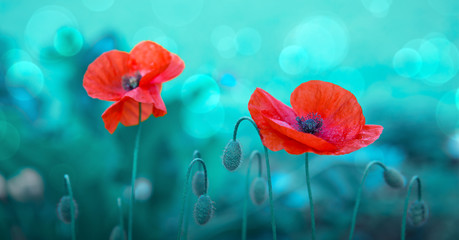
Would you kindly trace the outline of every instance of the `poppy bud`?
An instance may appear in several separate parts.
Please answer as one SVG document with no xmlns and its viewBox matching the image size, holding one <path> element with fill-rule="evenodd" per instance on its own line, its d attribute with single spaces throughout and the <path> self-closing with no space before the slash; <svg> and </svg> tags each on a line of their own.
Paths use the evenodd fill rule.
<svg viewBox="0 0 459 240">
<path fill-rule="evenodd" d="M 127 239 L 126 234 L 123 228 L 119 225 L 117 225 L 112 231 L 110 235 L 110 240 L 125 240 Z"/>
<path fill-rule="evenodd" d="M 231 140 L 230 141 L 226 146 L 224 150 L 223 157 L 223 163 L 224 167 L 230 171 L 232 171 L 236 170 L 239 166 L 241 162 L 242 152 L 241 147 L 239 141 Z"/>
<path fill-rule="evenodd" d="M 422 200 L 418 201 L 418 199 L 410 204 L 408 211 L 408 221 L 411 225 L 415 227 L 419 227 L 423 225 L 427 222 L 429 211 L 427 204 Z"/>
<path fill-rule="evenodd" d="M 267 198 L 267 184 L 265 179 L 261 177 L 258 177 L 253 180 L 253 181 L 250 188 L 250 195 L 252 202 L 256 205 L 260 205 L 264 203 L 264 202 Z"/>
<path fill-rule="evenodd" d="M 401 188 L 405 186 L 405 180 L 402 174 L 398 171 L 392 168 L 388 168 L 384 171 L 383 175 L 386 182 L 390 187 L 395 188 Z"/>
<path fill-rule="evenodd" d="M 192 188 L 193 192 L 197 197 L 206 193 L 205 179 L 205 175 L 203 171 L 196 171 L 194 175 L 192 181 Z"/>
<path fill-rule="evenodd" d="M 71 201 L 70 196 L 66 195 L 61 198 L 58 204 L 57 209 L 58 218 L 63 222 L 67 224 L 71 223 L 72 218 L 71 217 Z M 75 219 L 77 218 L 78 214 L 78 206 L 75 200 L 73 198 L 74 212 L 75 210 L 74 215 Z"/>
<path fill-rule="evenodd" d="M 201 195 L 198 199 L 194 207 L 194 218 L 196 222 L 200 225 L 203 225 L 207 223 L 213 215 L 214 209 L 213 203 L 209 196 L 207 194 L 205 195 Z"/>
</svg>

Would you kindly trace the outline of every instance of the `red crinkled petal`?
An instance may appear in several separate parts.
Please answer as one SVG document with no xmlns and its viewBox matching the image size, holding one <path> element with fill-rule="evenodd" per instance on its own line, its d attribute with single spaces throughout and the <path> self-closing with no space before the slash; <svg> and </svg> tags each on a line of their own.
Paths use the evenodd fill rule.
<svg viewBox="0 0 459 240">
<path fill-rule="evenodd" d="M 265 119 L 275 131 L 304 145 L 312 152 L 319 154 L 326 152 L 336 151 L 336 146 L 319 137 L 315 136 L 312 134 L 301 132 L 295 129 L 291 126 L 284 122 L 280 120 L 271 119 L 265 116 Z M 305 152 L 300 152 L 300 154 Z"/>
<path fill-rule="evenodd" d="M 140 82 L 140 86 L 144 86 L 150 83 L 154 78 L 167 69 L 170 64 L 171 60 L 171 53 L 164 48 L 160 45 L 154 42 L 150 41 L 142 41 L 133 48 L 130 53 L 131 58 L 135 59 L 135 64 L 134 68 L 138 69 L 143 77 Z"/>
<path fill-rule="evenodd" d="M 273 97 L 265 91 L 259 88 L 257 88 L 251 96 L 248 104 L 248 108 L 253 120 L 255 121 L 260 131 L 262 142 L 267 148 L 273 151 L 278 151 L 284 148 L 288 153 L 297 154 L 310 150 L 308 147 L 275 131 L 271 126 L 271 125 L 266 118 L 277 119 L 285 122 L 285 124 L 290 125 L 295 124 L 295 118 L 296 116 L 292 109 Z"/>
<path fill-rule="evenodd" d="M 125 92 L 122 86 L 122 76 L 130 72 L 129 65 L 131 61 L 128 53 L 116 50 L 112 50 L 101 55 L 93 62 L 89 65 L 83 79 L 83 85 L 89 96 L 103 100 L 110 101 L 116 101 L 120 100 Z"/>
<path fill-rule="evenodd" d="M 171 59 L 169 64 L 167 68 L 150 82 L 150 84 L 155 84 L 160 83 L 171 80 L 172 79 L 178 76 L 183 70 L 185 66 L 185 65 L 182 59 L 176 55 L 172 53 L 171 54 Z M 145 81 L 143 82 L 147 82 L 149 81 Z"/>
<path fill-rule="evenodd" d="M 296 114 L 301 117 L 306 117 L 308 114 L 315 113 L 319 114 L 323 120 L 322 130 L 316 135 L 336 145 L 347 141 L 354 138 L 361 130 L 365 123 L 365 119 L 363 115 L 361 107 L 352 93 L 337 85 L 322 81 L 314 80 L 302 84 L 295 89 L 291 95 L 291 101 L 292 107 Z"/>
<path fill-rule="evenodd" d="M 271 96 L 271 95 L 262 89 L 257 88 L 251 96 L 248 104 L 248 108 L 252 118 L 260 129 L 267 128 L 271 128 L 269 123 L 265 120 L 264 116 L 274 119 L 282 120 L 288 124 L 292 125 L 296 124 L 296 116 L 292 108 L 289 107 L 280 101 Z"/>
<path fill-rule="evenodd" d="M 289 153 L 297 155 L 307 152 L 313 152 L 313 149 L 308 147 L 305 145 L 283 135 L 272 129 L 260 129 L 260 133 L 262 137 L 262 141 L 264 146 L 265 146 L 272 151 L 278 151 L 283 149 Z"/>
<path fill-rule="evenodd" d="M 117 127 L 120 122 L 126 126 L 131 126 L 139 124 L 139 117 L 138 113 L 139 109 L 139 102 L 128 96 L 125 96 L 119 101 L 110 106 L 102 115 L 102 118 L 105 124 L 106 129 L 111 133 L 115 131 Z M 164 116 L 167 112 L 164 103 L 160 97 L 154 96 L 152 98 L 155 103 L 142 103 L 142 121 L 145 121 L 152 114 L 156 117 Z"/>
<path fill-rule="evenodd" d="M 137 88 L 128 92 L 126 95 L 134 99 L 134 100 L 139 102 L 152 104 L 153 107 L 152 112 L 155 117 L 159 117 L 164 116 L 167 112 L 166 107 L 160 95 L 162 86 L 160 85 L 162 84 L 156 84 L 152 85 L 147 89 L 140 87 Z"/>
<path fill-rule="evenodd" d="M 328 154 L 336 155 L 340 155 L 347 154 L 369 145 L 376 141 L 380 136 L 383 130 L 383 127 L 379 125 L 364 125 L 360 133 L 359 133 L 352 139 L 342 144 L 337 151 Z"/>
</svg>

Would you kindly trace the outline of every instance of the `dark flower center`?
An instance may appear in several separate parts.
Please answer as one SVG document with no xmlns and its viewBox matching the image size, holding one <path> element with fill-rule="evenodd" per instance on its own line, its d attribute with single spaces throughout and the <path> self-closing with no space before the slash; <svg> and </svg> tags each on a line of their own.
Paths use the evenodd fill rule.
<svg viewBox="0 0 459 240">
<path fill-rule="evenodd" d="M 310 113 L 305 117 L 296 117 L 296 121 L 297 121 L 299 126 L 299 130 L 305 133 L 308 133 L 313 134 L 318 133 L 321 129 L 323 122 L 321 116 L 316 113 Z"/>
<path fill-rule="evenodd" d="M 139 72 L 137 72 L 133 75 L 124 75 L 122 78 L 122 87 L 127 91 L 133 90 L 139 86 L 139 82 L 142 76 L 141 75 Z"/>
</svg>

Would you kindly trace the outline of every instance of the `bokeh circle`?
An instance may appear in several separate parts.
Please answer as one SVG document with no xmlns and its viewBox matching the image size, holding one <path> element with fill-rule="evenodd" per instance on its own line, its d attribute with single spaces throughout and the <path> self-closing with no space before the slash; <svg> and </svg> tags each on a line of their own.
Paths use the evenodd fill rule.
<svg viewBox="0 0 459 240">
<path fill-rule="evenodd" d="M 207 75 L 201 74 L 197 74 L 192 76 L 186 80 L 182 87 L 182 101 L 186 108 L 191 111 L 197 113 L 204 113 L 208 112 L 212 110 L 219 104 L 220 98 L 220 89 L 218 85 L 215 80 L 211 77 Z"/>
</svg>

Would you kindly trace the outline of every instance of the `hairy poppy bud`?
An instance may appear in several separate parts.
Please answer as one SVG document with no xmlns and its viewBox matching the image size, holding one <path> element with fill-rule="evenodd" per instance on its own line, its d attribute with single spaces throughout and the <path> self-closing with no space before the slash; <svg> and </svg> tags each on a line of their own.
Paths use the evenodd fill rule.
<svg viewBox="0 0 459 240">
<path fill-rule="evenodd" d="M 192 181 L 192 188 L 193 192 L 197 197 L 206 193 L 205 179 L 205 175 L 203 171 L 196 171 L 194 175 Z"/>
<path fill-rule="evenodd" d="M 123 228 L 119 225 L 117 225 L 112 231 L 110 235 L 110 240 L 127 240 L 126 233 Z"/>
<path fill-rule="evenodd" d="M 392 168 L 388 168 L 384 171 L 383 175 L 386 182 L 390 187 L 395 188 L 403 188 L 405 185 L 405 180 L 402 174 L 398 171 Z"/>
<path fill-rule="evenodd" d="M 194 218 L 196 222 L 200 225 L 203 225 L 207 223 L 213 215 L 214 209 L 213 203 L 209 196 L 207 194 L 205 195 L 201 195 L 198 199 L 194 207 Z"/>
<path fill-rule="evenodd" d="M 252 202 L 256 205 L 260 205 L 264 203 L 264 202 L 267 198 L 267 184 L 265 179 L 261 177 L 258 177 L 253 180 L 253 181 L 250 188 L 250 195 Z"/>
<path fill-rule="evenodd" d="M 57 207 L 57 214 L 59 219 L 63 222 L 67 224 L 71 223 L 72 218 L 71 217 L 71 200 L 70 196 L 66 195 L 67 196 L 63 196 L 60 200 Z M 75 210 L 74 215 L 75 219 L 77 218 L 78 214 L 78 207 L 76 202 L 73 198 L 74 212 Z"/>
<path fill-rule="evenodd" d="M 427 222 L 429 211 L 427 204 L 422 200 L 420 201 L 416 200 L 410 204 L 408 211 L 408 219 L 409 223 L 415 227 L 419 227 L 423 225 Z"/>
<path fill-rule="evenodd" d="M 226 146 L 224 150 L 223 157 L 223 164 L 228 171 L 233 171 L 237 169 L 241 163 L 242 153 L 241 147 L 239 141 L 230 140 L 230 141 Z"/>
</svg>

